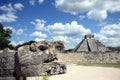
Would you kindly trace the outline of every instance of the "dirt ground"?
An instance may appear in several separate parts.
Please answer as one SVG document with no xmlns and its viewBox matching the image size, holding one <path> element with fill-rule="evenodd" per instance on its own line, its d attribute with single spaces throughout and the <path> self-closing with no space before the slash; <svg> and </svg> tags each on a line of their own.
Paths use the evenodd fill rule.
<svg viewBox="0 0 120 80">
<path fill-rule="evenodd" d="M 120 80 L 120 68 L 116 68 L 104 67 L 100 67 L 86 66 L 71 65 L 67 65 L 67 73 L 65 74 L 51 76 L 44 79 L 41 77 L 40 76 L 36 77 L 27 77 L 27 80 Z"/>
<path fill-rule="evenodd" d="M 101 67 L 86 66 L 71 65 L 68 65 L 67 68 L 67 73 L 66 74 L 58 75 L 50 76 L 48 80 L 120 80 L 120 69 L 119 68 L 115 68 Z"/>
</svg>

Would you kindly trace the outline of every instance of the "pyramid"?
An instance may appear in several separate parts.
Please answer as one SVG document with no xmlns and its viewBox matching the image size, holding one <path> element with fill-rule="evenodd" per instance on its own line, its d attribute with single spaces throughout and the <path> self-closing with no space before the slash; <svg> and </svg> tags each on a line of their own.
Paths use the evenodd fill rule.
<svg viewBox="0 0 120 80">
<path fill-rule="evenodd" d="M 102 52 L 111 51 L 109 49 L 104 46 L 106 45 L 104 45 L 100 42 L 97 40 L 96 41 L 94 35 L 85 35 L 84 39 L 74 48 L 75 53 L 76 52 L 83 51 L 90 52 L 88 51 L 95 52 Z"/>
</svg>

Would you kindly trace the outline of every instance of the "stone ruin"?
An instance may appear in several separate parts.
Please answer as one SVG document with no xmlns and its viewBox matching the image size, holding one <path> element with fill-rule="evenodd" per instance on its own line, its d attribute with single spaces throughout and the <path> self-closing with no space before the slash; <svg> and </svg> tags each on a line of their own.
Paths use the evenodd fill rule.
<svg viewBox="0 0 120 80">
<path fill-rule="evenodd" d="M 111 51 L 109 49 L 104 46 L 106 45 L 104 45 L 100 42 L 97 40 L 96 41 L 94 35 L 85 35 L 84 39 L 74 48 L 74 52 L 81 52 L 79 51 L 88 52 L 102 52 Z"/>
<path fill-rule="evenodd" d="M 15 63 L 14 60 L 15 62 L 14 53 L 15 55 L 15 51 L 10 50 L 8 48 L 4 49 L 4 50 L 0 52 L 0 77 L 13 76 Z"/>
<path fill-rule="evenodd" d="M 56 41 L 49 43 L 51 44 L 51 48 L 52 46 L 55 51 L 56 52 L 63 52 L 65 48 L 64 43 L 63 41 Z"/>
<path fill-rule="evenodd" d="M 9 50 L 10 49 L 6 49 L 0 52 L 0 77 L 13 76 L 17 77 L 22 76 L 29 77 L 34 76 L 38 76 L 51 75 L 62 74 L 66 73 L 66 66 L 63 62 L 59 62 L 58 57 L 57 59 L 57 55 L 53 46 L 53 43 L 44 41 L 40 41 L 42 42 L 35 42 L 30 45 L 27 45 L 19 47 L 17 52 Z"/>
<path fill-rule="evenodd" d="M 18 55 L 19 63 L 21 66 L 21 74 L 25 75 L 26 76 L 33 76 L 50 75 L 61 74 L 66 72 L 66 67 L 63 63 L 59 62 L 58 61 L 57 54 L 55 52 L 54 48 L 50 46 L 52 46 L 52 44 L 50 43 L 48 43 L 44 41 L 42 42 L 37 42 L 33 43 L 30 45 L 23 46 L 18 49 Z"/>
</svg>

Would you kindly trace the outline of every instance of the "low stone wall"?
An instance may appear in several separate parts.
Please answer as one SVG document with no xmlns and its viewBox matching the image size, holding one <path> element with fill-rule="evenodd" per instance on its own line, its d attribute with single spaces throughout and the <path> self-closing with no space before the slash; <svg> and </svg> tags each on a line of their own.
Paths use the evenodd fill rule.
<svg viewBox="0 0 120 80">
<path fill-rule="evenodd" d="M 71 53 L 58 53 L 58 59 L 60 59 L 65 62 L 68 63 L 120 63 L 120 52 L 114 51 L 116 52 L 85 52 Z"/>
<path fill-rule="evenodd" d="M 0 77 L 0 80 L 16 80 L 15 77 Z"/>
</svg>

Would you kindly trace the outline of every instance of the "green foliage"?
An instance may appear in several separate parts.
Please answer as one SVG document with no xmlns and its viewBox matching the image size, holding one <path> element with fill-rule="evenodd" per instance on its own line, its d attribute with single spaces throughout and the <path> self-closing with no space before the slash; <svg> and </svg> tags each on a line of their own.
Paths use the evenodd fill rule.
<svg viewBox="0 0 120 80">
<path fill-rule="evenodd" d="M 5 48 L 9 48 L 9 47 L 10 40 L 9 39 L 11 36 L 12 31 L 9 29 L 4 29 L 3 25 L 1 23 L 0 26 L 0 50 Z M 11 46 L 12 48 L 12 45 Z"/>
<path fill-rule="evenodd" d="M 42 80 L 48 80 L 49 78 L 49 76 L 42 76 Z"/>
<path fill-rule="evenodd" d="M 8 47 L 10 50 L 15 50 L 15 47 L 14 46 L 10 44 Z"/>
</svg>

